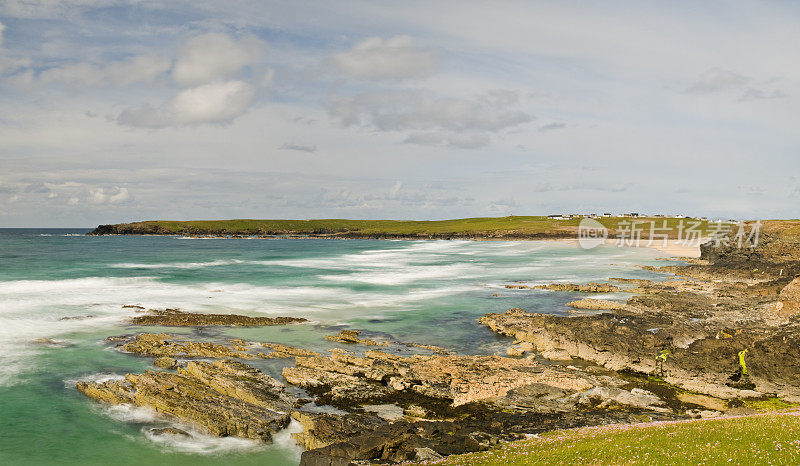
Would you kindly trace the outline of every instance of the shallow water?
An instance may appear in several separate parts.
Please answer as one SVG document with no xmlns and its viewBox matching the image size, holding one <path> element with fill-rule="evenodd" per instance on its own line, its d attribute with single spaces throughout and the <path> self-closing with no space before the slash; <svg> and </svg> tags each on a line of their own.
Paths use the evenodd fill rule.
<svg viewBox="0 0 800 466">
<path fill-rule="evenodd" d="M 505 289 L 502 285 L 519 280 L 533 283 L 605 281 L 609 277 L 652 278 L 654 274 L 638 269 L 634 265 L 656 264 L 657 251 L 602 246 L 587 252 L 573 243 L 553 241 L 411 241 L 280 239 L 276 240 L 218 239 L 189 239 L 174 237 L 86 237 L 82 229 L 40 230 L 0 229 L 0 464 L 213 464 L 297 464 L 300 452 L 288 435 L 297 425 L 277 435 L 275 443 L 267 446 L 232 438 L 221 439 L 198 435 L 191 439 L 149 437 L 146 429 L 167 422 L 146 410 L 102 406 L 83 397 L 74 387 L 76 380 L 95 380 L 152 368 L 149 359 L 119 353 L 102 343 L 107 336 L 144 330 L 124 324 L 134 310 L 121 308 L 128 303 L 155 308 L 178 307 L 186 311 L 301 316 L 312 320 L 309 324 L 261 328 L 204 330 L 204 338 L 237 337 L 303 346 L 324 351 L 336 345 L 321 338 L 342 328 L 362 329 L 368 335 L 442 346 L 468 354 L 488 354 L 504 350 L 511 340 L 495 335 L 476 323 L 481 315 L 517 307 L 536 312 L 564 313 L 564 304 L 584 294 Z M 258 361 L 259 369 L 279 376 L 283 361 Z M 60 343 L 56 346 L 30 344 L 37 338 L 52 338 Z M 198 333 L 192 329 L 177 329 L 181 333 Z M 610 295 L 623 300 L 626 294 Z"/>
</svg>

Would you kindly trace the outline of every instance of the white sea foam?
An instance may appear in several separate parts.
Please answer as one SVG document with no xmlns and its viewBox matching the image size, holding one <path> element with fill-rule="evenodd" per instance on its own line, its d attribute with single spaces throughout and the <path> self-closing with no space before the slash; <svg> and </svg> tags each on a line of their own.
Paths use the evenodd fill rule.
<svg viewBox="0 0 800 466">
<path fill-rule="evenodd" d="M 150 423 L 158 421 L 162 419 L 154 409 L 147 407 L 136 406 L 125 404 L 121 404 L 117 405 L 103 405 L 103 413 L 115 420 L 128 423 Z"/>
<path fill-rule="evenodd" d="M 228 260 L 219 260 L 203 262 L 190 262 L 168 263 L 153 263 L 149 264 L 143 263 L 120 263 L 109 266 L 115 268 L 136 269 L 198 269 L 208 267 L 222 266 L 246 263 L 247 261 L 233 259 Z"/>
<path fill-rule="evenodd" d="M 124 375 L 112 373 L 95 373 L 76 378 L 64 380 L 64 384 L 65 388 L 73 388 L 79 382 L 91 382 L 102 383 L 113 380 L 124 380 Z"/>
<path fill-rule="evenodd" d="M 185 431 L 190 434 L 189 436 L 172 434 L 155 434 L 151 431 L 151 427 L 144 427 L 142 431 L 145 437 L 149 440 L 159 445 L 168 451 L 185 453 L 209 455 L 212 454 L 220 454 L 233 451 L 244 451 L 264 449 L 269 448 L 262 443 L 252 440 L 234 437 L 217 437 L 208 435 L 181 425 L 180 429 Z"/>
<path fill-rule="evenodd" d="M 404 285 L 420 281 L 437 279 L 480 277 L 480 267 L 470 264 L 447 264 L 445 265 L 413 266 L 402 266 L 398 267 L 389 265 L 380 269 L 363 271 L 348 274 L 326 275 L 320 275 L 319 278 L 332 281 L 343 282 L 357 282 L 380 285 Z"/>
</svg>

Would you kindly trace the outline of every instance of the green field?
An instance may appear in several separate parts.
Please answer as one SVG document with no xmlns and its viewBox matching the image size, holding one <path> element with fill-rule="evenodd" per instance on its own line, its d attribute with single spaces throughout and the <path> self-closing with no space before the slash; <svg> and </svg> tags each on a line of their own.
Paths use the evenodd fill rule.
<svg viewBox="0 0 800 466">
<path fill-rule="evenodd" d="M 691 421 L 676 421 L 645 424 L 605 426 L 557 431 L 543 434 L 538 438 L 510 443 L 491 451 L 449 457 L 437 464 L 452 466 L 461 465 L 525 465 L 544 464 L 623 465 L 632 464 L 655 465 L 699 464 L 716 465 L 738 464 L 742 465 L 765 464 L 800 465 L 800 411 L 795 410 L 739 417 Z"/>
<path fill-rule="evenodd" d="M 249 219 L 186 221 L 149 221 L 100 226 L 95 232 L 101 234 L 181 234 L 206 235 L 318 235 L 419 237 L 564 237 L 575 236 L 581 219 L 554 220 L 539 216 L 509 216 L 492 218 L 474 218 L 428 221 L 394 220 L 357 220 L 335 219 L 295 220 L 255 220 Z M 630 223 L 635 222 L 643 237 L 649 237 L 652 225 L 656 234 L 666 233 L 677 238 L 680 223 L 686 228 L 697 222 L 695 228 L 705 233 L 708 229 L 708 222 L 673 218 L 622 218 L 612 217 L 596 219 L 613 233 L 622 228 L 630 228 Z"/>
</svg>

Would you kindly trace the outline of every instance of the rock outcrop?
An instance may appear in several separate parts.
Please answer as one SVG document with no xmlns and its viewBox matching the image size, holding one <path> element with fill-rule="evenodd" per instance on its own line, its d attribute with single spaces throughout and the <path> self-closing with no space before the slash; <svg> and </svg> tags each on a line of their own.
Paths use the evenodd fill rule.
<svg viewBox="0 0 800 466">
<path fill-rule="evenodd" d="M 341 330 L 337 335 L 333 336 L 330 335 L 323 337 L 327 340 L 341 343 L 352 344 L 360 344 L 368 346 L 388 346 L 390 342 L 384 341 L 377 341 L 369 339 L 361 339 L 359 336 L 362 331 L 354 330 Z"/>
<path fill-rule="evenodd" d="M 567 305 L 576 309 L 587 310 L 620 310 L 625 309 L 625 304 L 614 301 L 598 299 L 586 298 L 567 303 Z"/>
<path fill-rule="evenodd" d="M 135 325 L 166 326 L 267 326 L 306 322 L 306 318 L 288 317 L 255 317 L 232 314 L 213 314 L 191 313 L 169 308 L 162 310 L 149 310 L 148 314 L 133 317 L 132 321 Z"/>
<path fill-rule="evenodd" d="M 236 344 L 227 345 L 209 342 L 186 341 L 183 337 L 170 334 L 154 334 L 145 333 L 132 336 L 109 337 L 108 341 L 122 343 L 117 347 L 122 351 L 132 353 L 137 355 L 158 358 L 166 357 L 175 358 L 230 358 L 249 359 L 257 357 L 256 353 L 249 352 L 251 348 Z"/>
<path fill-rule="evenodd" d="M 554 291 L 574 292 L 593 293 L 608 293 L 621 291 L 620 288 L 612 284 L 606 283 L 601 283 L 591 282 L 586 284 L 558 283 L 553 283 L 546 285 L 533 285 L 515 284 L 505 285 L 505 288 L 510 289 L 538 289 Z"/>
<path fill-rule="evenodd" d="M 526 385 L 537 383 L 573 391 L 585 390 L 595 386 L 591 379 L 581 373 L 542 365 L 528 359 L 516 359 L 493 356 L 423 356 L 403 357 L 379 351 L 366 351 L 363 357 L 342 351 L 333 350 L 330 357 L 296 357 L 296 367 L 284 368 L 283 374 L 287 381 L 294 385 L 313 390 L 322 398 L 337 404 L 385 400 L 390 399 L 399 392 L 408 392 L 428 397 L 448 400 L 455 406 L 505 395 L 511 389 Z"/>
<path fill-rule="evenodd" d="M 77 382 L 77 389 L 95 400 L 116 404 L 127 404 L 148 407 L 163 415 L 191 424 L 213 435 L 222 436 L 235 436 L 269 442 L 272 434 L 288 425 L 291 401 L 284 392 L 281 383 L 251 367 L 234 361 L 225 360 L 212 363 L 204 362 L 190 362 L 176 373 L 151 371 L 140 374 L 127 374 L 123 380 L 113 380 L 102 382 Z"/>
</svg>

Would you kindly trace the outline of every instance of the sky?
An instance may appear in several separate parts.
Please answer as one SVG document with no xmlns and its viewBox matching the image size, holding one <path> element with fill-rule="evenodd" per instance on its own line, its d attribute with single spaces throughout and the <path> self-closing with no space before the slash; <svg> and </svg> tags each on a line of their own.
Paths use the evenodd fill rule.
<svg viewBox="0 0 800 466">
<path fill-rule="evenodd" d="M 0 0 L 0 227 L 90 227 L 99 224 L 158 219 L 295 218 L 427 219 L 567 213 L 640 212 L 746 219 L 800 217 L 800 3 L 788 1 L 419 1 L 71 0 Z"/>
</svg>

